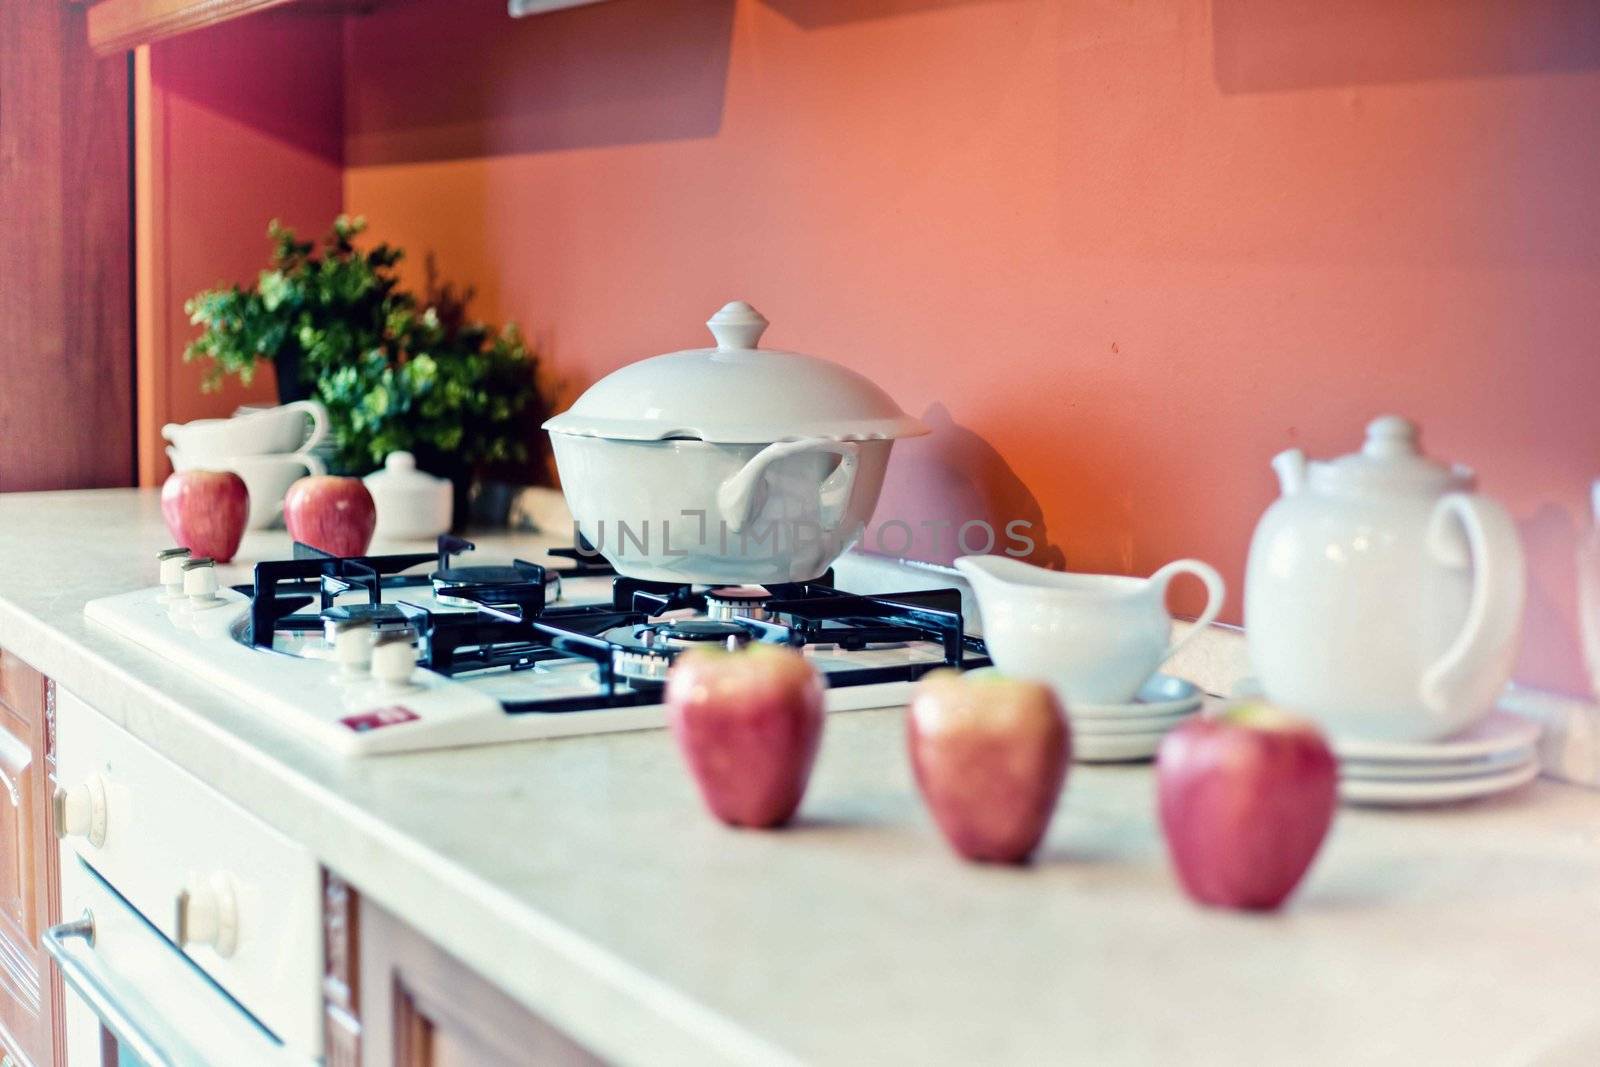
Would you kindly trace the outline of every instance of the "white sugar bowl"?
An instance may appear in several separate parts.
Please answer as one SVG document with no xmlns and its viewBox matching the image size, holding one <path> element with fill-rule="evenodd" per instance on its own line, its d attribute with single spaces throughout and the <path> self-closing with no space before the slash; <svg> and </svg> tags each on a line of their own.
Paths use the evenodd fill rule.
<svg viewBox="0 0 1600 1067">
<path fill-rule="evenodd" d="M 377 521 L 374 538 L 378 540 L 419 540 L 433 538 L 450 530 L 452 515 L 453 487 L 449 480 L 431 475 L 417 469 L 414 455 L 405 451 L 395 451 L 386 456 L 384 468 L 365 477 L 364 482 L 376 503 Z"/>
</svg>

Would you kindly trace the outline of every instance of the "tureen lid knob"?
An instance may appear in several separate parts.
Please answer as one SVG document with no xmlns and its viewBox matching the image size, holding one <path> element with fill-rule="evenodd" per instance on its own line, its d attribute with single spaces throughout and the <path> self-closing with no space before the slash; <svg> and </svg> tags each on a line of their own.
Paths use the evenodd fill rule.
<svg viewBox="0 0 1600 1067">
<path fill-rule="evenodd" d="M 753 349 L 757 347 L 760 337 L 769 324 L 768 320 L 747 302 L 735 300 L 725 305 L 708 320 L 707 325 L 717 342 L 717 348 L 722 351 Z"/>
<path fill-rule="evenodd" d="M 1398 415 L 1385 415 L 1374 419 L 1366 427 L 1366 441 L 1362 450 L 1365 455 L 1377 458 L 1417 455 L 1418 430 L 1414 422 Z"/>
</svg>

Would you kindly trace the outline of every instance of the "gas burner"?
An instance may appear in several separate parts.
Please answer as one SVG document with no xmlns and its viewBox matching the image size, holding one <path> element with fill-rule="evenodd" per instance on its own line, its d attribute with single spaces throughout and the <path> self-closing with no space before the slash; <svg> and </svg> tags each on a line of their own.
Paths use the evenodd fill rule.
<svg viewBox="0 0 1600 1067">
<path fill-rule="evenodd" d="M 360 603 L 330 607 L 320 615 L 330 632 L 346 623 L 370 624 L 377 630 L 393 629 L 409 626 L 409 621 L 401 608 L 394 604 L 384 603 Z"/>
<path fill-rule="evenodd" d="M 485 603 L 530 601 L 536 604 L 547 604 L 559 598 L 561 580 L 558 574 L 534 565 L 517 561 L 508 566 L 492 565 L 445 566 L 431 572 L 430 581 L 436 601 L 453 607 L 476 608 Z M 475 596 L 462 595 L 469 593 L 479 594 Z"/>
<path fill-rule="evenodd" d="M 707 616 L 712 620 L 750 619 L 763 620 L 769 617 L 765 606 L 772 598 L 769 591 L 760 586 L 735 586 L 711 589 L 704 594 Z"/>
<path fill-rule="evenodd" d="M 602 636 L 613 648 L 612 665 L 618 676 L 631 682 L 662 683 L 677 654 L 692 646 L 723 645 L 732 648 L 743 646 L 758 636 L 747 626 L 734 621 L 703 618 L 685 618 L 613 628 Z"/>
<path fill-rule="evenodd" d="M 748 629 L 733 621 L 708 618 L 686 618 L 637 628 L 635 634 L 648 645 L 652 640 L 687 645 L 699 643 L 726 643 L 732 640 L 737 646 L 748 642 L 752 635 Z"/>
</svg>

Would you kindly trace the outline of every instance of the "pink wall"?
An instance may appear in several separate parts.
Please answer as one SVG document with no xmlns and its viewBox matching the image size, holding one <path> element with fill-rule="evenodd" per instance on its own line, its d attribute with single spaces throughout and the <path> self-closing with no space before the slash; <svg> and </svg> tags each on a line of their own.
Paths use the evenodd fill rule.
<svg viewBox="0 0 1600 1067">
<path fill-rule="evenodd" d="M 704 341 L 700 323 L 727 298 L 749 298 L 773 320 L 768 340 L 862 367 L 937 432 L 898 449 L 879 518 L 1032 518 L 1043 524 L 1050 557 L 1076 569 L 1146 572 L 1180 554 L 1211 559 L 1229 574 L 1234 618 L 1250 530 L 1275 491 L 1267 459 L 1291 443 L 1323 455 L 1353 448 L 1368 417 L 1392 409 L 1421 420 L 1434 453 L 1472 464 L 1519 518 L 1535 561 L 1524 679 L 1580 689 L 1571 558 L 1588 479 L 1600 473 L 1600 38 L 1591 6 L 1547 0 L 1132 0 L 622 0 L 512 23 L 501 0 L 416 0 L 346 23 L 346 209 L 371 215 L 379 236 L 437 254 L 443 272 L 479 286 L 482 314 L 519 319 L 545 350 L 571 394 L 624 361 Z"/>
<path fill-rule="evenodd" d="M 184 300 L 205 288 L 253 281 L 268 259 L 267 221 L 275 216 L 306 234 L 322 234 L 340 210 L 342 197 L 342 101 L 340 21 L 335 18 L 272 13 L 161 41 L 151 46 L 145 95 L 151 121 L 147 150 L 154 173 L 148 239 L 160 248 L 148 262 L 159 275 L 140 277 L 140 287 L 160 294 L 152 313 L 158 320 L 141 334 L 157 351 L 146 354 L 162 371 L 150 385 L 158 395 L 146 398 L 155 423 L 227 415 L 241 402 L 275 398 L 274 378 L 268 367 L 249 390 L 231 381 L 221 393 L 201 394 L 203 366 L 181 363 L 180 350 L 196 333 L 183 309 Z M 167 472 L 163 455 L 146 481 L 159 481 Z"/>
</svg>

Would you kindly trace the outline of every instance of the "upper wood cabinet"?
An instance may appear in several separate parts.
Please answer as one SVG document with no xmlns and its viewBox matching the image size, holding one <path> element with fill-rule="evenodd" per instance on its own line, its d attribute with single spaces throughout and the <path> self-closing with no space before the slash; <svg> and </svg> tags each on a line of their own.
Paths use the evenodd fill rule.
<svg viewBox="0 0 1600 1067">
<path fill-rule="evenodd" d="M 128 50 L 142 44 L 272 8 L 292 4 L 308 13 L 333 14 L 358 13 L 373 10 L 379 0 L 99 0 L 88 9 L 88 33 L 92 47 L 102 54 Z"/>
</svg>

